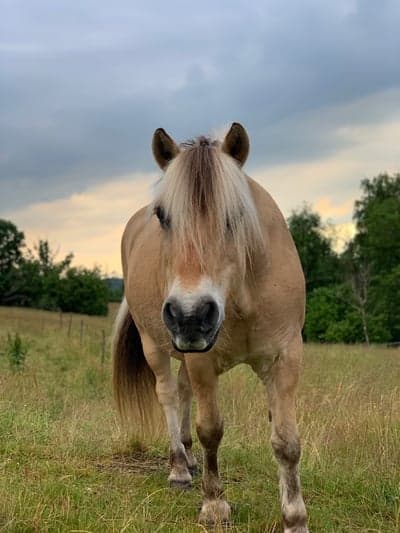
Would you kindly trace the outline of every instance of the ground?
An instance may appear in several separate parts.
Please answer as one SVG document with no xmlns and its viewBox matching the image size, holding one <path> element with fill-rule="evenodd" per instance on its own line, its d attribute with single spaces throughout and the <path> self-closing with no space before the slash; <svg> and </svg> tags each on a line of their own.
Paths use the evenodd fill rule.
<svg viewBox="0 0 400 533">
<path fill-rule="evenodd" d="M 0 531 L 123 532 L 192 532 L 205 531 L 196 521 L 201 501 L 200 477 L 196 477 L 193 489 L 184 493 L 167 488 L 168 447 L 164 433 L 160 430 L 152 442 L 133 442 L 120 430 L 112 399 L 108 342 L 111 319 L 80 317 L 35 311 L 0 308 Z M 400 532 L 400 350 L 377 347 L 310 345 L 305 348 L 303 376 L 299 392 L 298 415 L 303 447 L 301 478 L 312 532 Z M 266 400 L 262 386 L 247 367 L 241 365 L 221 378 L 220 399 L 226 430 L 219 457 L 227 498 L 233 508 L 232 532 L 279 532 L 280 521 L 276 467 L 271 454 Z M 27 348 L 25 365 L 19 370 L 12 369 L 7 354 L 7 333 L 13 335 L 18 330 Z M 195 449 L 197 457 L 202 457 L 196 440 Z"/>
</svg>

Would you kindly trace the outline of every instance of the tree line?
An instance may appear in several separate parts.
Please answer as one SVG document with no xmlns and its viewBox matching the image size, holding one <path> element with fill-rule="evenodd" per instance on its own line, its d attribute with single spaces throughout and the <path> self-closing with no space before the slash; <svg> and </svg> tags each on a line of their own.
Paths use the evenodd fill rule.
<svg viewBox="0 0 400 533">
<path fill-rule="evenodd" d="M 354 204 L 353 217 L 356 233 L 340 253 L 335 253 L 333 239 L 328 235 L 319 215 L 306 207 L 293 213 L 287 221 L 299 253 L 306 279 L 307 300 L 306 319 L 303 335 L 307 341 L 353 343 L 357 342 L 396 343 L 400 341 L 400 175 L 381 174 L 371 179 L 364 179 L 361 183 L 361 196 Z"/>
<path fill-rule="evenodd" d="M 113 278 L 104 279 L 99 268 L 91 269 L 71 266 L 74 254 L 68 254 L 62 260 L 56 261 L 56 255 L 46 240 L 39 240 L 32 250 L 26 246 L 24 233 L 17 228 L 12 222 L 0 219 L 0 305 L 30 307 L 49 310 L 79 313 L 91 315 L 106 315 L 108 311 L 108 302 L 122 300 L 122 284 L 116 285 Z"/>
<path fill-rule="evenodd" d="M 353 218 L 357 234 L 345 245 L 341 253 L 335 252 L 334 239 L 329 234 L 318 213 L 306 206 L 292 213 L 288 220 L 288 225 L 297 247 L 305 275 L 307 295 L 306 320 L 303 333 L 306 341 L 352 343 L 359 342 L 394 343 L 400 341 L 400 175 L 381 174 L 371 179 L 364 179 L 361 183 L 361 196 L 354 204 Z M 24 234 L 11 222 L 0 219 L 0 305 L 12 305 L 90 314 L 106 314 L 108 301 L 120 301 L 122 297 L 122 280 L 116 278 L 102 279 L 101 270 L 70 266 L 74 255 L 70 254 L 56 262 L 56 255 L 45 240 L 40 240 L 32 251 L 26 247 Z"/>
</svg>

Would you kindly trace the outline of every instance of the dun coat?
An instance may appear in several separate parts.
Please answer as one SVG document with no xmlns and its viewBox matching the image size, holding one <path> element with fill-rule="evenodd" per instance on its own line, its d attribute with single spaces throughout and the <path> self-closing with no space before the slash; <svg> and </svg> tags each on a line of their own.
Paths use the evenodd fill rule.
<svg viewBox="0 0 400 533">
<path fill-rule="evenodd" d="M 249 151 L 249 138 L 241 124 L 234 123 L 222 143 L 203 137 L 178 146 L 162 128 L 155 131 L 153 139 L 153 154 L 163 173 L 152 204 L 141 209 L 128 222 L 122 238 L 122 260 L 125 294 L 115 325 L 114 350 L 114 387 L 117 404 L 123 418 L 127 418 L 132 410 L 138 409 L 144 424 L 151 411 L 151 403 L 158 400 L 164 410 L 170 439 L 171 453 L 170 486 L 189 487 L 197 463 L 192 451 L 190 412 L 193 393 L 197 402 L 197 433 L 204 450 L 203 485 L 204 498 L 199 521 L 207 525 L 230 521 L 231 510 L 225 499 L 218 471 L 217 452 L 223 433 L 223 420 L 218 408 L 217 389 L 219 375 L 240 363 L 249 364 L 266 386 L 272 429 L 271 442 L 279 468 L 280 492 L 284 532 L 307 533 L 306 512 L 301 493 L 298 469 L 300 446 L 296 423 L 295 398 L 301 363 L 305 296 L 304 279 L 297 252 L 281 212 L 269 194 L 242 171 Z M 179 359 L 181 363 L 177 381 L 171 371 L 171 357 Z"/>
</svg>

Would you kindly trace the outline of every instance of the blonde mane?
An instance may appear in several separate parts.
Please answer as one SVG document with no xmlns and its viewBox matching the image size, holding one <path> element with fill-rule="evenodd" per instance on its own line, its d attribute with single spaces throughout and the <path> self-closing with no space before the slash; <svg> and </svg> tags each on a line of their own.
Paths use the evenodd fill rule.
<svg viewBox="0 0 400 533">
<path fill-rule="evenodd" d="M 246 176 L 237 162 L 221 150 L 221 143 L 200 137 L 192 141 L 182 144 L 180 153 L 171 161 L 157 187 L 155 198 L 151 207 L 153 211 L 161 208 L 178 249 L 184 253 L 194 249 L 198 255 L 201 265 L 205 266 L 209 261 L 210 253 L 219 257 L 229 242 L 233 241 L 238 262 L 243 272 L 251 261 L 253 251 L 263 245 L 263 238 L 256 210 Z"/>
</svg>

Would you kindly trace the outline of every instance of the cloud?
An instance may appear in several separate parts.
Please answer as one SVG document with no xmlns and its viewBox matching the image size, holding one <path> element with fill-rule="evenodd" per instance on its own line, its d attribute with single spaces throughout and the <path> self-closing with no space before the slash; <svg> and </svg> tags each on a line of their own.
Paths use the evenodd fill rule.
<svg viewBox="0 0 400 533">
<path fill-rule="evenodd" d="M 190 6 L 180 1 L 156 5 L 125 0 L 115 3 L 98 0 L 75 3 L 66 1 L 36 0 L 22 4 L 7 0 L 0 24 L 0 214 L 9 218 L 25 231 L 30 242 L 47 237 L 62 253 L 75 252 L 77 264 L 100 264 L 109 270 L 119 271 L 119 243 L 124 224 L 134 210 L 150 198 L 149 185 L 156 176 L 150 145 L 153 130 L 162 125 L 179 141 L 201 133 L 226 131 L 232 121 L 241 121 L 248 129 L 252 144 L 246 170 L 271 192 L 286 216 L 305 200 L 334 223 L 342 241 L 351 233 L 351 205 L 359 193 L 360 178 L 400 170 L 400 70 L 398 66 L 400 7 L 398 0 L 375 2 L 349 0 L 255 1 L 236 0 L 228 6 L 208 0 Z"/>
<path fill-rule="evenodd" d="M 277 0 L 249 2 L 239 0 L 228 6 L 206 0 L 188 9 L 183 2 L 159 4 L 155 13 L 153 4 L 123 0 L 115 4 L 103 0 L 72 3 L 67 1 L 33 0 L 22 7 L 19 2 L 7 2 L 0 25 L 0 55 L 2 75 L 0 94 L 0 210 L 65 197 L 132 171 L 150 172 L 154 167 L 149 147 L 152 131 L 162 125 L 180 140 L 216 129 L 234 120 L 243 121 L 252 135 L 252 159 L 254 168 L 271 164 L 281 165 L 326 157 L 351 140 L 340 135 L 340 119 L 347 124 L 346 118 L 329 114 L 329 110 L 347 104 L 356 113 L 351 104 L 378 94 L 381 99 L 374 110 L 365 110 L 372 123 L 399 109 L 397 98 L 385 98 L 389 90 L 400 88 L 400 71 L 398 65 L 400 6 L 397 0 L 384 0 L 380 3 L 342 0 L 336 2 L 307 0 L 282 3 Z"/>
<path fill-rule="evenodd" d="M 270 192 L 286 216 L 305 201 L 320 213 L 324 220 L 329 220 L 333 223 L 337 250 L 354 235 L 354 227 L 351 221 L 353 201 L 360 195 L 359 187 L 361 178 L 374 176 L 383 171 L 396 172 L 400 158 L 400 147 L 397 141 L 400 137 L 400 117 L 391 117 L 373 126 L 367 121 L 351 126 L 343 126 L 336 131 L 337 135 L 345 139 L 343 146 L 334 153 L 318 158 L 284 164 L 273 164 L 255 168 L 250 174 Z M 14 221 L 20 229 L 24 230 L 31 244 L 39 238 L 46 238 L 64 254 L 73 251 L 76 259 L 75 263 L 90 266 L 99 264 L 109 271 L 120 272 L 119 244 L 125 223 L 135 211 L 150 201 L 152 194 L 152 185 L 157 180 L 158 172 L 110 177 L 105 183 L 92 185 L 84 191 L 63 198 L 45 202 L 35 202 L 22 208 L 6 210 L 6 217 Z M 339 105 L 332 113 L 336 117 L 350 112 Z M 368 102 L 358 104 L 361 113 Z"/>
<path fill-rule="evenodd" d="M 274 197 L 280 200 L 280 204 L 285 214 L 289 215 L 291 210 L 305 201 L 313 205 L 325 217 L 331 218 L 337 223 L 346 222 L 351 216 L 351 203 L 360 195 L 360 181 L 364 178 L 371 178 L 383 172 L 394 173 L 399 171 L 400 147 L 397 141 L 400 137 L 400 114 L 394 115 L 380 122 L 376 118 L 374 123 L 364 121 L 356 123 L 354 117 L 348 117 L 348 126 L 344 123 L 334 131 L 334 135 L 342 139 L 336 150 L 321 157 L 299 160 L 285 164 L 273 164 L 254 169 L 252 175 L 271 192 Z M 348 106 L 340 107 L 329 111 L 334 115 L 341 116 L 349 113 Z M 358 103 L 359 111 L 369 106 L 373 110 L 373 99 L 366 99 L 362 104 Z"/>
</svg>

